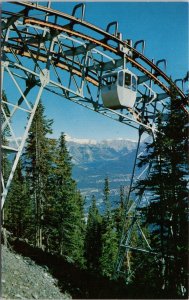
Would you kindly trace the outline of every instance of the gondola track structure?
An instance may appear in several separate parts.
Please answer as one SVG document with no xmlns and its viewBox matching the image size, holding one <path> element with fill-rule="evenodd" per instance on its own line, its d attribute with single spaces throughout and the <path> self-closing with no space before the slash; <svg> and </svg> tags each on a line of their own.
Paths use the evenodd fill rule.
<svg viewBox="0 0 189 300">
<path fill-rule="evenodd" d="M 164 103 L 171 93 L 170 86 L 174 86 L 181 101 L 183 110 L 188 114 L 187 105 L 187 95 L 158 67 L 162 63 L 166 68 L 166 60 L 162 59 L 156 62 L 150 60 L 144 54 L 145 44 L 144 40 L 136 41 L 132 47 L 132 40 L 123 40 L 122 35 L 118 30 L 118 22 L 114 21 L 108 24 L 105 30 L 85 21 L 85 3 L 75 5 L 71 15 L 52 9 L 50 3 L 46 6 L 35 2 L 17 1 L 9 4 L 9 10 L 2 10 L 1 39 L 1 76 L 2 90 L 6 93 L 1 96 L 2 132 L 3 136 L 2 143 L 2 152 L 12 163 L 9 174 L 1 174 L 2 197 L 1 201 L 2 209 L 11 184 L 14 173 L 25 145 L 29 130 L 42 94 L 46 91 L 80 105 L 104 116 L 136 129 L 138 133 L 138 143 L 128 196 L 135 192 L 134 187 L 136 176 L 136 166 L 140 155 L 141 135 L 146 134 L 155 139 L 157 129 L 156 124 L 158 114 L 166 109 Z M 137 209 L 141 204 L 145 192 L 137 199 L 125 214 L 126 219 L 129 213 L 130 222 L 126 233 L 123 229 L 115 271 L 116 276 L 124 275 L 128 278 L 132 272 L 129 262 L 129 251 L 153 252 L 140 224 L 140 218 L 137 214 Z M 136 226 L 146 246 L 136 249 L 132 244 L 132 233 Z M 148 176 L 150 165 L 139 176 Z M 14 97 L 9 88 L 10 84 L 14 89 Z M 141 53 L 136 49 L 141 45 Z M 127 273 L 125 267 L 125 260 L 127 260 Z"/>
</svg>

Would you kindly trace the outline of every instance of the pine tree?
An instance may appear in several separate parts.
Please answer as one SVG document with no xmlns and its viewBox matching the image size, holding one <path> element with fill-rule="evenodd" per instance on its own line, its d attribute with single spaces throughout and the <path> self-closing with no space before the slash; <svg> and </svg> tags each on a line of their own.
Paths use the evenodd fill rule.
<svg viewBox="0 0 189 300">
<path fill-rule="evenodd" d="M 49 195 L 51 200 L 49 203 L 49 208 L 52 212 L 52 217 L 49 218 L 53 228 L 53 238 L 57 247 L 57 252 L 65 257 L 70 261 L 75 262 L 81 266 L 85 265 L 84 264 L 84 239 L 85 233 L 84 210 L 84 203 L 83 199 L 81 195 L 77 190 L 75 181 L 72 178 L 72 167 L 71 158 L 67 149 L 66 144 L 65 137 L 63 133 L 62 133 L 58 141 L 55 154 L 54 167 L 50 180 L 51 181 L 52 191 Z"/>
<path fill-rule="evenodd" d="M 125 275 L 127 274 L 127 283 L 130 283 L 134 281 L 132 270 L 140 264 L 140 257 L 138 260 L 138 254 L 135 253 L 127 250 L 129 249 L 124 246 L 129 235 L 129 245 L 134 248 L 142 248 L 141 245 L 142 240 L 141 233 L 139 235 L 139 230 L 138 225 L 132 226 L 133 222 L 133 213 L 132 208 L 134 204 L 132 200 L 125 197 L 123 185 L 120 188 L 120 201 L 119 205 L 113 212 L 113 216 L 114 216 L 119 246 L 118 254 L 115 266 L 115 277 L 117 277 L 116 269 L 120 263 L 120 259 L 123 260 L 121 264 L 122 266 L 122 274 L 120 271 L 119 276 L 125 279 Z M 131 234 L 129 233 L 131 229 Z M 136 258 L 137 255 L 137 260 Z"/>
<path fill-rule="evenodd" d="M 19 161 L 17 168 L 15 172 L 11 188 L 7 197 L 4 208 L 5 212 L 5 217 L 4 224 L 7 229 L 15 236 L 21 238 L 28 238 L 32 232 L 31 219 L 31 204 L 28 191 L 27 183 L 25 178 L 23 174 L 22 162 Z"/>
<path fill-rule="evenodd" d="M 96 199 L 94 195 L 92 197 L 92 203 L 89 209 L 87 222 L 86 235 L 85 250 L 85 255 L 87 263 L 87 268 L 97 273 L 99 272 L 99 261 L 101 253 L 101 225 L 102 219 L 99 213 L 96 203 Z"/>
<path fill-rule="evenodd" d="M 124 187 L 122 186 L 120 186 L 120 200 L 118 208 L 116 208 L 114 215 L 115 213 L 115 219 L 117 231 L 119 239 L 120 241 L 122 233 L 125 219 L 125 211 L 126 207 L 125 202 Z"/>
<path fill-rule="evenodd" d="M 105 211 L 105 215 L 108 217 L 110 213 L 110 193 L 109 182 L 109 178 L 107 177 L 105 178 L 104 187 L 104 194 L 103 198 L 104 198 Z"/>
<path fill-rule="evenodd" d="M 100 270 L 102 274 L 103 275 L 107 277 L 112 278 L 113 276 L 115 264 L 117 258 L 118 248 L 118 239 L 115 225 L 113 219 L 111 218 L 107 224 L 106 227 L 106 229 L 102 236 L 102 250 L 100 260 Z"/>
<path fill-rule="evenodd" d="M 102 222 L 102 239 L 101 237 L 102 244 L 102 248 L 100 260 L 100 270 L 101 274 L 107 277 L 112 278 L 113 276 L 115 263 L 117 258 L 118 246 L 118 239 L 115 222 L 115 218 L 113 214 L 112 214 L 109 196 L 110 194 L 109 182 L 108 178 L 105 178 L 104 189 L 105 214 L 104 214 Z"/>
<path fill-rule="evenodd" d="M 182 297 L 186 296 L 187 290 L 187 250 L 188 234 L 187 211 L 187 182 L 186 178 L 187 172 L 187 129 L 186 125 L 188 121 L 187 115 L 181 106 L 183 101 L 178 98 L 175 89 L 171 87 L 172 93 L 167 115 L 167 120 L 165 123 L 162 116 L 159 117 L 159 124 L 158 128 L 159 132 L 157 134 L 154 142 L 148 146 L 148 155 L 141 160 L 140 167 L 151 161 L 152 163 L 152 170 L 149 176 L 146 180 L 141 180 L 138 185 L 140 190 L 147 189 L 149 197 L 151 201 L 149 205 L 143 210 L 147 225 L 151 227 L 151 243 L 155 252 L 160 256 L 155 256 L 156 262 L 154 265 L 150 259 L 151 267 L 151 271 L 156 281 L 156 286 L 167 292 L 169 296 L 176 297 Z"/>
<path fill-rule="evenodd" d="M 76 190 L 74 195 L 73 202 L 74 200 L 73 210 L 70 214 L 70 225 L 71 223 L 71 219 L 73 223 L 71 228 L 69 225 L 70 235 L 69 233 L 71 243 L 69 246 L 71 245 L 70 249 L 65 249 L 65 252 L 67 252 L 67 256 L 79 266 L 84 267 L 86 263 L 85 260 L 84 256 L 85 246 L 85 233 L 86 227 L 84 217 L 84 203 L 83 198 L 80 192 Z"/>
<path fill-rule="evenodd" d="M 47 136 L 48 134 L 52 133 L 52 120 L 47 120 L 44 114 L 44 107 L 41 102 L 40 102 L 36 111 L 30 130 L 27 142 L 25 153 L 25 166 L 30 190 L 30 194 L 33 204 L 35 219 L 36 230 L 35 231 L 35 244 L 39 247 L 43 248 L 43 235 L 42 228 L 43 230 L 44 211 L 44 207 L 48 197 L 48 186 L 47 184 L 53 161 L 52 158 L 51 145 Z"/>
<path fill-rule="evenodd" d="M 46 182 L 47 187 L 46 191 L 48 194 L 45 199 L 45 204 L 43 207 L 43 244 L 45 251 L 50 252 L 56 252 L 59 247 L 59 245 L 56 239 L 57 231 L 57 229 L 59 225 L 59 221 L 57 217 L 56 212 L 58 210 L 56 201 L 55 196 L 56 182 L 55 178 L 56 176 L 55 172 L 56 166 L 56 142 L 58 142 L 54 139 L 50 139 L 49 137 L 48 141 L 49 145 L 50 157 L 52 158 L 51 165 L 49 165 L 49 172 L 47 178 L 47 184 Z"/>
</svg>

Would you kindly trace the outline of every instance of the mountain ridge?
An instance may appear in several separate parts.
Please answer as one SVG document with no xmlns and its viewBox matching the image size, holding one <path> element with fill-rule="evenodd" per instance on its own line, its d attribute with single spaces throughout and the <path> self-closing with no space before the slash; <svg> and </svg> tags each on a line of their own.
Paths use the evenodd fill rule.
<svg viewBox="0 0 189 300">
<path fill-rule="evenodd" d="M 137 142 L 135 141 L 130 140 L 126 139 L 117 139 L 97 141 L 93 140 L 88 143 L 86 139 L 85 138 L 83 143 L 82 141 L 84 140 L 80 139 L 66 139 L 67 143 L 67 146 L 70 153 L 71 154 L 73 163 L 77 165 L 83 163 L 88 163 L 96 161 L 113 160 L 117 160 L 117 159 L 120 155 L 121 154 L 122 155 L 126 154 L 135 149 L 136 149 Z"/>
<path fill-rule="evenodd" d="M 134 162 L 137 145 L 137 141 L 126 139 L 117 139 L 97 141 L 93 140 L 81 139 L 70 138 L 66 138 L 68 150 L 72 158 L 73 168 L 73 177 L 77 182 L 78 187 L 83 195 L 86 197 L 87 206 L 89 206 L 92 195 L 95 195 L 98 204 L 100 208 L 103 206 L 103 197 L 104 179 L 108 176 L 110 187 L 110 198 L 112 205 L 119 202 L 120 186 L 124 186 L 127 190 L 129 185 Z"/>
<path fill-rule="evenodd" d="M 110 143 L 116 141 L 131 142 L 136 143 L 137 141 L 133 139 L 123 138 L 120 137 L 111 139 L 107 139 L 97 140 L 93 139 L 81 138 L 71 137 L 70 135 L 66 134 L 65 133 L 65 138 L 67 142 L 74 142 L 80 144 L 97 144 Z"/>
</svg>

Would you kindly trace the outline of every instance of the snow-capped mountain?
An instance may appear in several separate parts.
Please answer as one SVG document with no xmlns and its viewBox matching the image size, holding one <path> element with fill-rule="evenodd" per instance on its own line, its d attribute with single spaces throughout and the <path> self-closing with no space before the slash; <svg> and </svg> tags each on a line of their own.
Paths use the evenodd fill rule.
<svg viewBox="0 0 189 300">
<path fill-rule="evenodd" d="M 136 147 L 137 142 L 133 140 L 121 139 L 123 138 L 108 140 L 109 139 L 100 141 L 83 139 L 79 139 L 68 137 L 66 136 L 67 143 L 69 151 L 72 156 L 73 163 L 76 165 L 83 163 L 87 163 L 102 160 L 116 160 L 120 157 L 120 153 L 123 155 L 137 148 Z"/>
<path fill-rule="evenodd" d="M 67 142 L 71 142 L 79 144 L 97 144 L 97 141 L 96 140 L 88 139 L 81 139 L 72 137 L 67 134 L 65 134 L 65 138 Z"/>
<path fill-rule="evenodd" d="M 121 185 L 127 187 L 128 187 L 136 153 L 137 141 L 119 138 L 119 139 L 96 141 L 97 140 L 77 139 L 66 136 L 67 144 L 68 149 L 72 157 L 73 167 L 73 175 L 78 183 L 78 186 L 81 191 L 87 198 L 89 201 L 93 194 L 94 194 L 98 200 L 98 204 L 102 203 L 104 180 L 107 175 L 108 176 L 110 184 L 112 202 L 119 201 L 119 190 Z"/>
</svg>

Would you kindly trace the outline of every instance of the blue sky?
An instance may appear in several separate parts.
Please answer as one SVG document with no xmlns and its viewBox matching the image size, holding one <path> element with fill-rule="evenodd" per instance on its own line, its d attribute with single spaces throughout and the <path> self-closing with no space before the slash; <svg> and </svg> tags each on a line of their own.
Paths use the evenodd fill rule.
<svg viewBox="0 0 189 300">
<path fill-rule="evenodd" d="M 108 23 L 114 21 L 118 21 L 119 25 L 119 32 L 122 32 L 124 39 L 132 39 L 134 42 L 138 40 L 144 39 L 146 43 L 145 55 L 150 59 L 154 58 L 158 60 L 163 58 L 167 59 L 167 74 L 172 75 L 172 79 L 183 78 L 188 70 L 188 3 L 176 2 L 98 2 L 87 2 L 86 9 L 85 20 L 99 27 L 105 29 Z M 123 137 L 121 138 L 137 139 L 137 131 L 129 127 L 104 117 L 61 98 L 53 96 L 52 102 L 52 95 L 45 93 L 42 98 L 46 108 L 46 117 L 54 119 L 54 123 L 53 127 L 55 136 L 58 137 L 61 131 L 65 132 L 71 136 L 78 138 L 99 139 L 97 140 Z M 72 2 L 54 2 L 51 7 L 71 14 L 73 6 L 77 4 Z"/>
<path fill-rule="evenodd" d="M 156 60 L 164 58 L 167 59 L 167 71 L 168 75 L 172 75 L 173 79 L 184 77 L 188 69 L 188 13 L 188 3 L 167 3 L 165 2 L 161 3 L 143 2 L 145 3 L 115 2 L 102 2 L 96 3 L 87 2 L 86 9 L 85 20 L 102 28 L 105 29 L 108 23 L 116 20 L 119 24 L 119 29 L 125 39 L 131 38 L 134 42 L 143 38 L 146 42 L 145 55 L 150 59 L 155 58 Z M 61 130 L 77 138 L 101 139 L 122 137 L 125 138 L 136 139 L 138 134 L 136 130 L 87 110 L 67 101 L 57 98 L 56 104 L 52 107 L 47 99 L 46 112 L 48 116 L 54 119 L 54 131 L 57 136 Z M 71 13 L 73 6 L 77 3 L 62 3 L 52 3 L 53 8 L 61 10 L 67 13 Z"/>
</svg>

